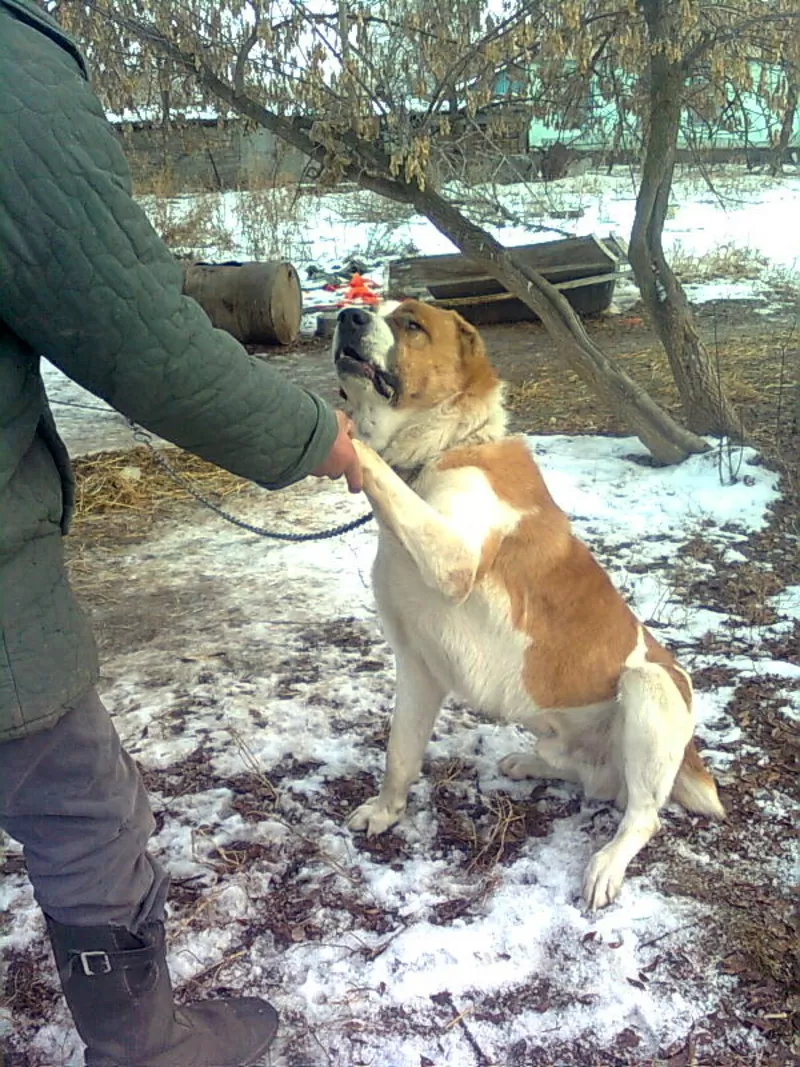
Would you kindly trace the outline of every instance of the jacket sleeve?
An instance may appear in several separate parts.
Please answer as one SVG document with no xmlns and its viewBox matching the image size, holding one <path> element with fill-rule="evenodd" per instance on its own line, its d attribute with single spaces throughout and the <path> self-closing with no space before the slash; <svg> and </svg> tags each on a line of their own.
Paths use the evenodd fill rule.
<svg viewBox="0 0 800 1067">
<path fill-rule="evenodd" d="M 130 194 L 128 173 L 121 147 L 72 54 L 23 21 L 9 18 L 0 4 L 0 317 L 16 334 L 80 384 L 153 432 L 235 473 L 274 489 L 304 478 L 324 459 L 337 433 L 334 412 L 322 399 L 292 384 L 261 361 L 253 358 L 229 335 L 213 328 L 200 306 L 182 294 L 182 272 Z"/>
</svg>

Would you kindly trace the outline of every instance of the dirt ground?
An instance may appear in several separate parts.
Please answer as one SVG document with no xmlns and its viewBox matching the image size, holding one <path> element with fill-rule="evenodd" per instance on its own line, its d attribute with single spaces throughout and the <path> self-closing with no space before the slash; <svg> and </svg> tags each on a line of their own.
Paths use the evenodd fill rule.
<svg viewBox="0 0 800 1067">
<path fill-rule="evenodd" d="M 767 788 L 798 798 L 800 751 L 796 728 L 779 709 L 778 691 L 794 685 L 790 680 L 764 677 L 738 684 L 731 711 L 744 736 L 726 781 L 727 822 L 713 830 L 682 825 L 682 842 L 668 832 L 654 839 L 637 862 L 652 870 L 661 891 L 716 902 L 715 925 L 697 932 L 697 944 L 732 981 L 725 1009 L 710 1016 L 680 1046 L 665 1050 L 663 1059 L 639 1059 L 634 1045 L 611 1049 L 600 1059 L 595 1051 L 571 1046 L 549 1052 L 547 1060 L 517 1058 L 510 1049 L 508 1063 L 611 1067 L 615 1065 L 681 1067 L 783 1067 L 800 1063 L 797 1024 L 800 1017 L 800 924 L 790 888 L 770 872 L 785 861 L 785 843 L 798 829 L 779 812 L 768 834 L 753 832 L 754 797 Z M 716 357 L 733 400 L 740 406 L 752 443 L 761 449 L 764 463 L 780 472 L 784 495 L 767 528 L 742 547 L 746 563 L 721 563 L 702 587 L 692 578 L 686 588 L 686 600 L 727 612 L 738 622 L 736 655 L 755 649 L 755 625 L 765 619 L 767 597 L 798 580 L 797 547 L 800 483 L 798 432 L 792 429 L 792 391 L 800 366 L 799 309 L 789 303 L 767 315 L 748 302 L 705 304 L 697 312 L 702 336 Z M 513 429 L 534 433 L 626 433 L 626 429 L 559 360 L 549 336 L 538 324 L 515 324 L 482 329 L 490 355 L 508 385 Z M 105 654 L 147 639 L 168 622 L 177 605 L 152 601 L 136 618 L 122 613 L 108 584 L 109 564 L 133 540 L 144 538 L 153 522 L 186 516 L 195 505 L 174 496 L 159 500 L 150 511 L 84 508 L 68 541 L 74 581 L 82 598 L 90 604 Z M 667 408 L 679 415 L 678 401 L 663 356 L 649 329 L 635 310 L 625 316 L 611 316 L 587 322 L 588 332 Z M 295 380 L 336 402 L 338 389 L 332 373 L 327 342 L 307 338 L 288 350 L 258 353 Z M 650 975 L 640 975 L 641 981 L 678 981 L 692 966 L 687 955 L 664 941 Z M 720 858 L 713 880 L 700 875 L 683 850 L 700 841 Z M 23 960 L 9 971 L 6 993 L 10 998 L 32 996 Z M 797 628 L 773 649 L 776 658 L 796 659 L 800 632 Z M 698 690 L 729 683 L 723 668 L 695 676 Z M 761 1034 L 763 1051 L 756 1060 L 746 1038 L 751 1030 Z M 389 835 L 370 847 L 395 863 Z M 513 857 L 516 842 L 512 839 L 491 860 L 498 865 Z M 7 1067 L 25 1067 L 24 1052 L 7 1050 Z M 696 538 L 685 550 L 707 559 L 711 549 Z M 92 463 L 78 463 L 79 480 L 89 478 Z M 490 1010 L 515 1011 L 515 1004 L 496 1004 Z M 442 790 L 439 803 L 446 815 L 447 791 Z M 274 512 L 267 505 L 264 521 Z"/>
</svg>

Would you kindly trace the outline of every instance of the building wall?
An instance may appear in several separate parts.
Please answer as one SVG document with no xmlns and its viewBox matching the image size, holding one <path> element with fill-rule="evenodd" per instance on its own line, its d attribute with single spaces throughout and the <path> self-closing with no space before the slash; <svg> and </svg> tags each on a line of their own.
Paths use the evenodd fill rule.
<svg viewBox="0 0 800 1067">
<path fill-rule="evenodd" d="M 781 126 L 783 115 L 770 111 L 757 94 L 742 90 L 738 95 L 728 114 L 721 114 L 706 122 L 687 110 L 683 113 L 677 148 L 681 151 L 725 152 L 729 153 L 766 152 L 776 143 Z M 635 119 L 628 114 L 625 131 L 620 131 L 617 102 L 603 96 L 599 89 L 597 79 L 592 79 L 586 99 L 581 105 L 587 118 L 583 123 L 569 128 L 549 125 L 535 118 L 530 121 L 528 143 L 529 149 L 544 149 L 558 142 L 580 151 L 599 152 L 613 150 L 625 150 L 635 153 L 641 140 L 641 131 Z M 795 154 L 800 150 L 800 108 L 795 115 L 790 148 Z M 754 82 L 758 82 L 762 69 L 754 62 L 751 71 Z M 625 91 L 627 78 L 620 71 L 616 80 Z M 766 77 L 770 78 L 770 69 L 766 69 Z M 773 85 L 778 75 L 773 73 Z M 634 91 L 629 83 L 626 90 Z"/>
<path fill-rule="evenodd" d="M 283 184 L 299 181 L 309 161 L 302 154 L 284 145 L 266 129 L 250 128 L 240 121 L 196 119 L 163 127 L 159 124 L 120 122 L 114 124 L 130 166 L 135 186 L 139 192 L 182 192 L 228 190 L 262 184 Z"/>
<path fill-rule="evenodd" d="M 169 193 L 225 190 L 296 183 L 305 176 L 310 163 L 302 153 L 283 144 L 266 129 L 254 127 L 240 120 L 202 119 L 171 123 L 166 128 L 157 123 L 118 122 L 114 124 L 123 145 L 138 193 Z M 440 162 L 441 178 L 456 176 L 476 180 L 516 181 L 536 176 L 555 180 L 592 160 L 607 163 L 612 155 L 620 162 L 635 161 L 639 136 L 633 128 L 618 143 L 615 105 L 601 99 L 593 102 L 603 121 L 586 129 L 552 129 L 528 118 L 528 113 L 518 106 L 507 108 L 502 139 L 494 130 L 485 137 L 471 125 L 469 131 L 454 126 Z M 746 148 L 741 139 L 724 132 L 710 140 L 695 133 L 711 161 L 742 157 L 749 163 L 766 162 L 771 128 L 766 121 L 752 121 Z M 682 133 L 678 156 L 692 157 L 688 141 Z M 800 147 L 800 113 L 792 144 Z M 800 148 L 794 147 L 789 157 L 800 162 Z M 494 156 L 489 142 L 501 141 Z"/>
</svg>

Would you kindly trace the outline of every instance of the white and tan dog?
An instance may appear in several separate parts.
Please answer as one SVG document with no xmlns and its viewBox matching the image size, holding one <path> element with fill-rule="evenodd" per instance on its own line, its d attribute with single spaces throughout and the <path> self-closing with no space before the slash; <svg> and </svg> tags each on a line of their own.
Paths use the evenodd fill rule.
<svg viewBox="0 0 800 1067">
<path fill-rule="evenodd" d="M 349 826 L 380 834 L 400 819 L 443 700 L 452 692 L 492 719 L 524 725 L 537 739 L 532 751 L 508 755 L 499 766 L 509 778 L 553 778 L 581 784 L 587 796 L 616 802 L 624 813 L 615 838 L 592 857 L 584 876 L 583 899 L 592 910 L 615 899 L 629 863 L 660 827 L 658 811 L 671 797 L 692 812 L 724 818 L 715 783 L 702 764 L 693 743 L 692 686 L 688 675 L 637 620 L 585 545 L 572 535 L 567 517 L 554 502 L 524 441 L 507 435 L 501 388 L 476 330 L 456 314 L 409 299 L 384 316 L 353 307 L 340 312 L 334 342 L 335 366 L 356 422 L 365 488 L 379 525 L 379 545 L 373 573 L 374 590 L 383 627 L 396 656 L 397 685 L 385 777 L 379 794 L 354 811 Z"/>
</svg>

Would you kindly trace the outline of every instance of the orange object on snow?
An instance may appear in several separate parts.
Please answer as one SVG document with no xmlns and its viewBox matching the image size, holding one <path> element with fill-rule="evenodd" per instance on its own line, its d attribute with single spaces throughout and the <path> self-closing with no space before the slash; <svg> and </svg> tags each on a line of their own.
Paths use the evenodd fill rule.
<svg viewBox="0 0 800 1067">
<path fill-rule="evenodd" d="M 354 273 L 348 286 L 342 298 L 338 301 L 337 306 L 342 306 L 355 303 L 376 304 L 380 302 L 380 297 L 374 287 L 376 283 L 358 273 Z"/>
</svg>

